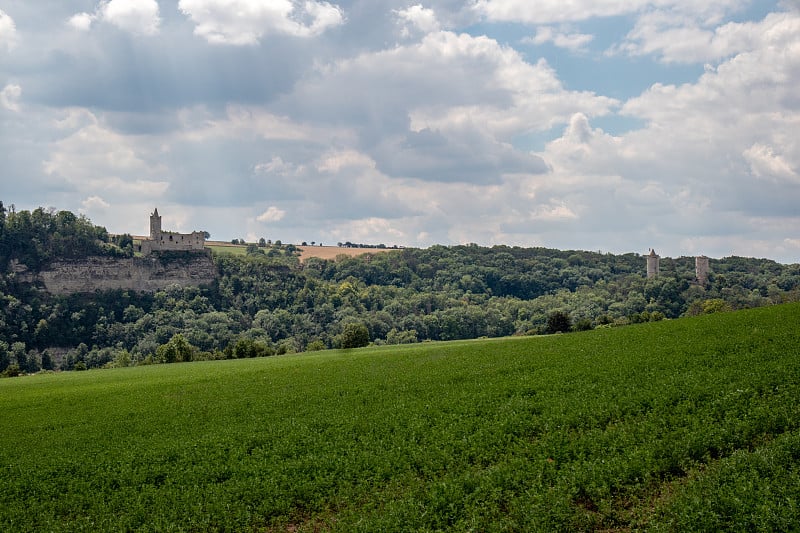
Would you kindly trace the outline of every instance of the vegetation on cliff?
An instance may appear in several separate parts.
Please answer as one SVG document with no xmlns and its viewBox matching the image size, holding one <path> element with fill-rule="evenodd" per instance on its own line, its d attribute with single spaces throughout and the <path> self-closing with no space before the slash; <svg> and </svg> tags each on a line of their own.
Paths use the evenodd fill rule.
<svg viewBox="0 0 800 533">
<path fill-rule="evenodd" d="M 359 331 L 357 345 L 367 342 L 386 344 L 547 333 L 603 327 L 774 304 L 800 299 L 800 265 L 782 265 L 769 260 L 734 257 L 711 260 L 708 284 L 700 285 L 694 279 L 694 258 L 661 259 L 661 276 L 646 280 L 644 258 L 638 254 L 618 255 L 596 252 L 496 246 L 489 248 L 473 245 L 400 250 L 333 261 L 312 258 L 302 263 L 288 246 L 277 245 L 255 247 L 246 255 L 214 254 L 217 282 L 205 287 L 172 287 L 149 294 L 118 290 L 92 294 L 50 295 L 20 281 L 12 270 L 0 279 L 0 372 L 14 363 L 20 371 L 141 364 L 156 362 L 248 357 L 352 345 L 353 331 Z M 73 232 L 52 231 L 80 236 L 67 256 L 113 249 L 106 232 L 83 218 L 37 210 L 33 213 L 21 212 L 5 216 L 0 263 L 7 269 L 11 258 L 32 266 L 58 254 L 60 238 L 42 228 L 58 228 L 57 220 L 73 220 Z M 27 234 L 11 226 L 33 228 Z M 19 235 L 28 235 L 32 242 L 21 241 Z M 176 342 L 185 349 L 171 351 Z M 179 352 L 173 360 L 164 355 Z"/>
<path fill-rule="evenodd" d="M 117 239 L 117 244 L 113 243 L 105 228 L 93 225 L 88 218 L 82 215 L 78 216 L 71 212 L 51 209 L 38 208 L 33 211 L 7 211 L 0 200 L 0 272 L 6 272 L 10 261 L 14 261 L 28 269 L 37 270 L 51 260 L 60 259 L 79 258 L 94 255 L 132 255 L 132 240 L 129 235 Z"/>
</svg>

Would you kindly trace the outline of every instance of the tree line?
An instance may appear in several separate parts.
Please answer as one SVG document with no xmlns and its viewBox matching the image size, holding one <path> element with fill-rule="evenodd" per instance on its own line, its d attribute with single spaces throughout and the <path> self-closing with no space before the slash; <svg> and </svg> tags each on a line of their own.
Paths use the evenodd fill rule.
<svg viewBox="0 0 800 533">
<path fill-rule="evenodd" d="M 800 298 L 800 265 L 782 265 L 770 260 L 735 257 L 711 260 L 708 282 L 701 286 L 694 278 L 694 258 L 662 258 L 659 278 L 645 278 L 645 258 L 640 255 L 499 246 L 435 246 L 425 249 L 409 248 L 357 257 L 340 257 L 335 261 L 312 258 L 301 263 L 292 245 L 273 244 L 267 254 L 257 250 L 245 255 L 214 255 L 219 278 L 209 287 L 172 287 L 152 294 L 123 291 L 55 296 L 18 280 L 19 265 L 36 271 L 55 258 L 95 255 L 130 255 L 127 240 L 115 239 L 84 217 L 52 210 L 7 211 L 0 207 L 0 372 L 13 373 L 229 358 L 255 357 L 332 348 L 350 348 L 370 344 L 391 344 L 574 331 L 779 303 Z"/>
</svg>

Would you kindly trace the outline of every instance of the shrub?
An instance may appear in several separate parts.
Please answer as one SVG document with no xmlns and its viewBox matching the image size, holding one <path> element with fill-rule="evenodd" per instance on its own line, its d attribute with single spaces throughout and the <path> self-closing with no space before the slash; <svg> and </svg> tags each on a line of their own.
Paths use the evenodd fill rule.
<svg viewBox="0 0 800 533">
<path fill-rule="evenodd" d="M 547 323 L 547 333 L 570 332 L 572 325 L 569 313 L 562 311 L 554 311 L 548 316 Z"/>
<path fill-rule="evenodd" d="M 326 346 L 324 342 L 320 340 L 314 340 L 308 344 L 306 350 L 310 352 L 313 351 L 318 351 L 325 350 Z"/>
<path fill-rule="evenodd" d="M 361 323 L 350 323 L 345 325 L 340 337 L 339 347 L 346 349 L 364 347 L 368 345 L 370 341 L 369 336 L 369 332 L 366 326 Z"/>
<path fill-rule="evenodd" d="M 16 377 L 21 374 L 21 370 L 18 364 L 14 363 L 8 366 L 0 375 L 4 377 Z"/>
</svg>

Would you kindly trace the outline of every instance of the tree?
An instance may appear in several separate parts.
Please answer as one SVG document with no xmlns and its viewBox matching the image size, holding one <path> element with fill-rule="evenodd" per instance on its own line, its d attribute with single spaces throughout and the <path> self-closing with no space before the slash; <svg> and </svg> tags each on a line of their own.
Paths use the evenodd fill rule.
<svg viewBox="0 0 800 533">
<path fill-rule="evenodd" d="M 124 249 L 128 246 L 133 246 L 133 239 L 131 235 L 127 233 L 119 235 L 117 235 L 114 237 L 113 241 L 119 248 Z"/>
<path fill-rule="evenodd" d="M 245 337 L 241 337 L 236 343 L 233 348 L 232 353 L 235 358 L 248 358 L 263 357 L 273 355 L 272 349 L 264 343 Z"/>
<path fill-rule="evenodd" d="M 44 370 L 53 370 L 54 368 L 52 359 L 48 350 L 42 351 L 41 360 L 41 368 Z"/>
<path fill-rule="evenodd" d="M 310 352 L 315 351 L 319 351 L 327 349 L 325 343 L 321 340 L 314 340 L 307 345 L 306 351 Z"/>
<path fill-rule="evenodd" d="M 14 342 L 11 346 L 12 359 L 12 363 L 16 363 L 19 368 L 23 371 L 27 370 L 28 363 L 26 351 L 26 346 L 24 342 L 18 342 Z"/>
<path fill-rule="evenodd" d="M 9 355 L 9 347 L 7 343 L 3 341 L 0 341 L 0 372 L 3 372 L 11 363 Z"/>
<path fill-rule="evenodd" d="M 247 245 L 246 252 L 247 255 L 264 255 L 264 251 L 257 245 L 252 243 Z"/>
<path fill-rule="evenodd" d="M 340 337 L 340 347 L 346 349 L 357 348 L 367 346 L 369 343 L 369 332 L 366 326 L 361 323 L 347 323 L 344 327 Z"/>
<path fill-rule="evenodd" d="M 3 250 L 4 252 L 4 237 L 6 217 L 6 211 L 2 201 L 0 201 L 0 259 L 4 255 Z"/>
<path fill-rule="evenodd" d="M 551 334 L 561 332 L 569 332 L 571 329 L 571 318 L 568 312 L 561 311 L 554 311 L 548 316 L 547 323 L 547 332 Z"/>
<path fill-rule="evenodd" d="M 192 361 L 195 349 L 186 339 L 182 334 L 177 333 L 165 344 L 160 345 L 156 351 L 157 358 L 161 361 L 167 363 Z"/>
</svg>

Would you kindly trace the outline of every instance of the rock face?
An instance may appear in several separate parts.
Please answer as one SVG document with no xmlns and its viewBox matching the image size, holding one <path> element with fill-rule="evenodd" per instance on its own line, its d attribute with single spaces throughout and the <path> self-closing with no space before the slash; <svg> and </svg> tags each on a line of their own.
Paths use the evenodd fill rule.
<svg viewBox="0 0 800 533">
<path fill-rule="evenodd" d="M 216 270 L 210 252 L 194 252 L 190 253 L 156 254 L 145 257 L 124 258 L 92 257 L 84 259 L 55 261 L 38 273 L 36 281 L 41 282 L 49 293 L 61 295 L 120 289 L 141 292 L 154 292 L 173 285 L 188 286 L 196 286 L 210 284 L 216 279 Z"/>
</svg>

